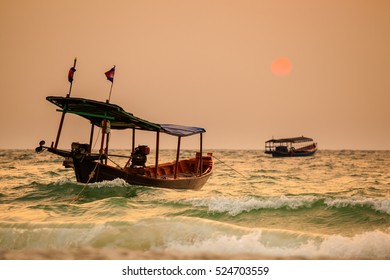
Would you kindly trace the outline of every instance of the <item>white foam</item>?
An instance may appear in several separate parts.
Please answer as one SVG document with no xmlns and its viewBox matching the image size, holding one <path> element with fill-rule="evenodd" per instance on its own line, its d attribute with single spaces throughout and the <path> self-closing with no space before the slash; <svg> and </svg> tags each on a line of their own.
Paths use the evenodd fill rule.
<svg viewBox="0 0 390 280">
<path fill-rule="evenodd" d="M 252 210 L 263 209 L 277 209 L 285 207 L 292 209 L 296 209 L 304 207 L 310 207 L 314 202 L 318 201 L 318 198 L 311 196 L 307 196 L 291 197 L 285 196 L 264 198 L 246 197 L 236 198 L 238 197 L 229 197 L 217 196 L 219 197 L 201 198 L 196 198 L 188 199 L 184 200 L 184 203 L 188 203 L 196 207 L 207 207 L 209 211 L 214 212 L 219 212 L 221 213 L 226 212 L 233 216 L 237 215 L 243 212 L 248 212 Z"/>
<path fill-rule="evenodd" d="M 266 229 L 256 228 L 252 229 L 198 218 L 175 217 L 173 218 L 153 218 L 130 222 L 122 221 L 97 224 L 45 224 L 35 225 L 23 224 L 12 227 L 0 227 L 1 240 L 0 245 L 3 249 L 55 249 L 89 247 L 96 248 L 112 248 L 132 250 L 141 250 L 145 252 L 180 252 L 188 255 L 207 254 L 224 256 L 246 254 L 269 256 L 273 258 L 301 258 L 314 259 L 318 258 L 341 259 L 390 259 L 390 232 L 372 231 L 350 236 L 313 234 L 295 231 Z"/>
<path fill-rule="evenodd" d="M 338 259 L 390 259 L 390 235 L 386 233 L 377 231 L 369 232 L 351 237 L 346 237 L 338 235 L 333 235 L 325 237 L 321 236 L 300 235 L 296 233 L 279 232 L 255 231 L 241 236 L 218 235 L 206 240 L 200 240 L 191 244 L 179 242 L 171 242 L 165 249 L 169 251 L 176 251 L 197 253 L 201 252 L 208 253 L 231 255 L 244 254 L 260 255 L 278 258 L 300 258 L 315 259 L 319 258 Z"/>
<path fill-rule="evenodd" d="M 125 180 L 118 178 L 115 179 L 110 181 L 105 181 L 93 183 L 89 184 L 90 187 L 97 188 L 115 187 L 128 187 L 130 186 Z"/>
<path fill-rule="evenodd" d="M 390 214 L 390 199 L 388 198 L 351 198 L 343 199 L 345 198 L 342 198 L 338 199 L 327 199 L 325 200 L 325 204 L 330 207 L 339 207 L 337 208 L 346 207 L 357 207 L 355 206 L 361 207 L 366 206 L 370 207 L 375 210 L 378 211 L 388 214 Z"/>
<path fill-rule="evenodd" d="M 325 239 L 321 244 L 318 250 L 322 255 L 338 258 L 347 259 L 390 259 L 390 234 L 379 231 L 373 231 L 360 234 L 353 237 L 345 237 L 338 235 L 332 235 Z"/>
<path fill-rule="evenodd" d="M 73 179 L 71 179 L 64 177 L 59 178 L 54 184 L 57 185 L 62 186 L 60 185 L 65 185 L 70 183 L 74 183 Z"/>
</svg>

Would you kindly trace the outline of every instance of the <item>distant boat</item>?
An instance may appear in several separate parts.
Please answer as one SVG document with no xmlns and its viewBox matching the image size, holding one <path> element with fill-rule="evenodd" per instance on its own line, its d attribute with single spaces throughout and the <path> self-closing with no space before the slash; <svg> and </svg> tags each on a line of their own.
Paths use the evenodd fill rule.
<svg viewBox="0 0 390 280">
<path fill-rule="evenodd" d="M 55 144 L 53 141 L 50 147 L 46 147 L 44 141 L 40 142 L 35 152 L 40 152 L 45 149 L 54 154 L 64 157 L 63 165 L 74 169 L 77 181 L 84 183 L 90 183 L 121 178 L 130 184 L 175 189 L 200 189 L 210 177 L 213 167 L 213 161 L 212 154 L 202 155 L 202 135 L 206 132 L 204 128 L 165 124 L 158 124 L 141 119 L 128 112 L 124 111 L 120 106 L 108 102 L 103 102 L 82 98 L 48 96 L 46 100 L 61 108 L 57 110 L 63 113 Z M 73 142 L 69 150 L 62 150 L 57 147 L 61 132 L 63 120 L 66 113 L 71 113 L 79 116 L 89 121 L 91 125 L 89 143 L 83 143 Z M 132 133 L 129 156 L 113 155 L 109 154 L 108 147 L 111 136 L 111 131 L 130 129 Z M 166 163 L 159 163 L 160 132 L 178 137 L 176 160 Z M 152 132 L 156 136 L 155 157 L 155 163 L 146 167 L 147 156 L 150 152 L 150 147 L 143 145 L 135 146 L 135 134 L 136 130 Z M 185 159 L 179 159 L 181 138 L 194 135 L 200 135 L 200 146 L 193 158 Z M 95 127 L 101 128 L 100 134 L 101 141 L 99 153 L 93 153 L 92 149 Z M 123 167 L 108 164 L 108 160 L 114 162 L 113 157 L 127 157 L 127 162 Z"/>
<path fill-rule="evenodd" d="M 317 145 L 312 138 L 305 137 L 301 136 L 301 137 L 286 138 L 278 139 L 271 139 L 265 142 L 265 153 L 270 154 L 274 157 L 295 157 L 310 156 L 314 155 L 317 150 Z"/>
</svg>

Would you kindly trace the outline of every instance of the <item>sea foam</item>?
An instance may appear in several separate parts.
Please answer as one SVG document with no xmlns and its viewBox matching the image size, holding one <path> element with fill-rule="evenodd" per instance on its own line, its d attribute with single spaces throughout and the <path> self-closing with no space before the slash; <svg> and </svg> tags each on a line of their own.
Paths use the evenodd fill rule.
<svg viewBox="0 0 390 280">
<path fill-rule="evenodd" d="M 199 198 L 195 198 L 187 199 L 182 202 L 188 203 L 196 207 L 207 207 L 209 211 L 214 212 L 226 212 L 233 216 L 235 216 L 243 212 L 248 212 L 253 210 L 264 209 L 278 209 L 283 208 L 296 209 L 304 207 L 311 207 L 313 203 L 319 200 L 316 196 L 302 196 L 298 197 L 294 196 L 290 197 L 289 196 L 271 197 L 266 198 L 252 197 L 243 197 L 239 198 L 235 197 L 231 197 L 217 196 L 219 197 Z"/>
</svg>

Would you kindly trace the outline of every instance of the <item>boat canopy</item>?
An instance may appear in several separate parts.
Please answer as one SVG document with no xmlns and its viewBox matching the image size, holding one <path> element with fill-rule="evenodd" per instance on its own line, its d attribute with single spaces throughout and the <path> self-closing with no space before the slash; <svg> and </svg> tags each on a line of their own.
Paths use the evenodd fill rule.
<svg viewBox="0 0 390 280">
<path fill-rule="evenodd" d="M 99 127 L 102 127 L 102 120 L 109 120 L 111 129 L 139 129 L 143 130 L 161 132 L 176 136 L 188 136 L 205 132 L 205 129 L 197 127 L 193 127 L 169 124 L 157 124 L 137 117 L 130 113 L 125 111 L 119 106 L 114 104 L 93 100 L 82 98 L 53 96 L 49 96 L 45 98 L 50 102 L 61 108 L 59 111 L 66 113 L 70 113 L 78 115 L 87 119 L 93 124 Z"/>
<path fill-rule="evenodd" d="M 279 139 L 271 139 L 265 142 L 266 143 L 300 143 L 307 142 L 311 142 L 314 140 L 311 138 L 307 138 L 309 137 L 300 136 L 302 137 L 285 138 Z"/>
<path fill-rule="evenodd" d="M 205 132 L 205 129 L 197 127 L 193 127 L 185 126 L 170 124 L 160 124 L 160 126 L 164 131 L 166 133 L 171 134 L 177 136 L 189 136 L 191 135 Z"/>
</svg>

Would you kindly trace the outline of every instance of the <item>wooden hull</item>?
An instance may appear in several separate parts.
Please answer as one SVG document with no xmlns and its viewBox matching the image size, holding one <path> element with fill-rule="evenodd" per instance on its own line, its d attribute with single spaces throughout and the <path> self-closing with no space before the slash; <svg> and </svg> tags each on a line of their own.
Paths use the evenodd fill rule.
<svg viewBox="0 0 390 280">
<path fill-rule="evenodd" d="M 89 181 L 89 183 L 98 182 L 120 178 L 132 185 L 138 185 L 155 187 L 177 189 L 191 189 L 196 190 L 201 189 L 211 175 L 211 170 L 208 171 L 199 176 L 184 177 L 180 173 L 176 179 L 165 176 L 152 177 L 148 175 L 144 175 L 128 172 L 124 170 L 96 162 L 89 162 L 87 163 L 78 163 L 74 165 L 77 181 L 79 182 L 86 183 Z M 93 170 L 95 172 L 94 176 L 89 180 L 89 176 Z"/>
<path fill-rule="evenodd" d="M 96 160 L 96 155 L 90 158 L 95 160 L 89 160 L 88 156 L 84 157 L 76 157 L 67 151 L 61 151 L 53 149 L 47 149 L 51 152 L 68 158 L 67 163 L 69 165 L 69 159 L 73 160 L 70 166 L 74 169 L 77 181 L 83 183 L 90 183 L 113 180 L 119 178 L 132 185 L 137 185 L 175 189 L 185 189 L 198 190 L 202 188 L 209 178 L 212 173 L 213 163 L 211 154 L 202 157 L 202 161 L 197 158 L 187 159 L 179 161 L 176 178 L 175 179 L 174 173 L 176 162 L 160 164 L 157 169 L 153 166 L 142 168 L 119 168 L 104 164 L 100 161 Z M 200 162 L 202 162 L 202 168 L 200 168 Z"/>
<path fill-rule="evenodd" d="M 265 153 L 273 155 L 271 156 L 273 157 L 300 157 L 313 156 L 316 152 L 318 150 L 314 150 L 312 151 L 306 151 L 288 152 L 270 151 L 266 151 Z"/>
</svg>

